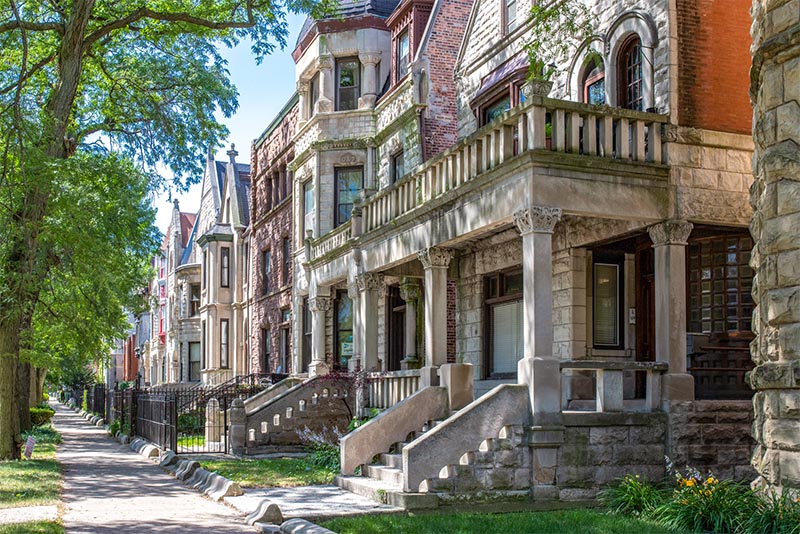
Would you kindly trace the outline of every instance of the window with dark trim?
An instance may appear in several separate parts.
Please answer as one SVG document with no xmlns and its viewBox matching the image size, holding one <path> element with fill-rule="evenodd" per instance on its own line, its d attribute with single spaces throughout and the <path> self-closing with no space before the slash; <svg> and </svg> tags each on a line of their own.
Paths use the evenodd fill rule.
<svg viewBox="0 0 800 534">
<path fill-rule="evenodd" d="M 336 111 L 353 110 L 358 108 L 358 101 L 360 94 L 360 64 L 359 60 L 356 56 L 355 58 L 345 58 L 336 60 Z"/>
<path fill-rule="evenodd" d="M 348 296 L 346 291 L 339 290 L 336 294 L 335 308 L 334 312 L 335 322 L 335 367 L 342 369 L 347 369 L 349 361 L 353 354 L 353 316 L 352 301 Z"/>
<path fill-rule="evenodd" d="M 195 317 L 199 314 L 200 296 L 200 288 L 199 284 L 190 284 L 190 317 Z"/>
<path fill-rule="evenodd" d="M 249 282 L 249 266 L 250 262 L 249 251 L 249 243 L 245 243 L 243 253 L 243 267 L 244 273 L 243 284 L 248 286 Z"/>
<path fill-rule="evenodd" d="M 502 25 L 503 23 L 502 31 L 506 34 L 510 33 L 518 26 L 517 9 L 517 0 L 503 0 Z"/>
<path fill-rule="evenodd" d="M 628 39 L 622 47 L 620 52 L 618 64 L 619 71 L 618 76 L 619 82 L 618 95 L 619 107 L 635 110 L 643 111 L 643 100 L 642 85 L 643 79 L 643 57 L 640 37 L 634 35 Z"/>
<path fill-rule="evenodd" d="M 204 290 L 207 286 L 208 272 L 208 251 L 203 249 L 202 258 L 202 287 Z"/>
<path fill-rule="evenodd" d="M 303 243 L 305 239 L 308 230 L 313 230 L 314 195 L 313 180 L 308 180 L 302 184 L 303 196 L 303 220 L 302 218 L 303 228 L 300 234 L 300 242 Z"/>
<path fill-rule="evenodd" d="M 338 226 L 350 220 L 353 207 L 363 186 L 363 167 L 341 167 L 335 169 L 335 215 L 334 226 Z"/>
<path fill-rule="evenodd" d="M 282 269 L 282 280 L 284 285 L 288 285 L 290 283 L 291 263 L 291 245 L 289 237 L 284 237 L 282 241 L 282 254 L 283 258 Z"/>
<path fill-rule="evenodd" d="M 220 368 L 227 369 L 229 366 L 229 319 L 220 319 Z"/>
<path fill-rule="evenodd" d="M 271 263 L 271 257 L 270 250 L 263 250 L 262 253 L 262 262 L 261 260 L 262 268 L 262 294 L 265 295 L 270 292 L 270 285 Z"/>
<path fill-rule="evenodd" d="M 524 356 L 523 335 L 523 275 L 521 269 L 507 272 L 500 272 L 488 276 L 484 279 L 486 319 L 486 378 L 509 378 L 517 375 L 517 362 Z"/>
<path fill-rule="evenodd" d="M 261 373 L 270 373 L 271 371 L 270 367 L 271 361 L 271 344 L 270 327 L 261 327 L 261 342 L 260 365 Z"/>
<path fill-rule="evenodd" d="M 320 74 L 316 73 L 310 82 L 309 89 L 309 101 L 308 103 L 309 107 L 307 116 L 310 118 L 315 114 L 316 110 L 316 106 L 319 100 L 320 93 L 319 89 L 320 79 Z"/>
<path fill-rule="evenodd" d="M 302 327 L 303 331 L 301 372 L 306 372 L 311 361 L 312 326 L 312 318 L 307 296 L 302 298 Z"/>
<path fill-rule="evenodd" d="M 593 347 L 600 349 L 624 349 L 623 317 L 624 307 L 624 254 L 595 252 L 593 258 L 592 282 L 593 286 Z"/>
<path fill-rule="evenodd" d="M 281 316 L 282 322 L 280 328 L 280 353 L 281 363 L 279 372 L 283 373 L 287 373 L 288 369 L 288 362 L 291 352 L 291 337 L 290 333 L 291 315 L 291 311 L 287 308 L 281 310 Z"/>
<path fill-rule="evenodd" d="M 394 153 L 390 158 L 390 174 L 391 182 L 393 183 L 403 178 L 406 174 L 404 160 L 404 152 L 401 148 L 400 150 Z"/>
<path fill-rule="evenodd" d="M 601 60 L 597 58 L 597 64 L 593 58 L 586 67 L 586 71 L 583 77 L 581 89 L 581 94 L 582 102 L 595 105 L 603 105 L 606 103 L 605 82 L 604 67 Z"/>
<path fill-rule="evenodd" d="M 206 321 L 202 321 L 201 324 L 201 369 L 207 369 L 207 353 L 206 346 L 207 348 L 206 327 Z"/>
<path fill-rule="evenodd" d="M 220 286 L 226 288 L 230 286 L 230 247 L 220 247 Z"/>
<path fill-rule="evenodd" d="M 193 382 L 200 380 L 201 358 L 201 347 L 199 342 L 188 342 L 189 358 L 189 373 L 188 380 Z"/>
</svg>

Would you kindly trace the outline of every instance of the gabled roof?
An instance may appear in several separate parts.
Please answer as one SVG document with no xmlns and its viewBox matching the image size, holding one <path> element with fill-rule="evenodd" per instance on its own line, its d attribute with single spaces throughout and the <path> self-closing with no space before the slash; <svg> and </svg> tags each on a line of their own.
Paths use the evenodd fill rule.
<svg viewBox="0 0 800 534">
<path fill-rule="evenodd" d="M 194 224 L 198 214 L 181 212 L 180 216 L 182 248 L 186 248 L 189 242 L 189 237 L 193 230 Z"/>
<path fill-rule="evenodd" d="M 197 219 L 197 215 L 195 213 L 193 224 L 191 228 L 191 232 L 188 236 L 187 240 L 179 265 L 184 265 L 188 264 L 191 258 L 193 247 L 194 240 L 197 230 L 197 224 L 195 224 Z"/>
<path fill-rule="evenodd" d="M 320 20 L 336 20 L 361 17 L 367 15 L 371 15 L 386 19 L 394 10 L 400 2 L 400 0 L 339 0 L 335 15 L 329 18 L 316 20 L 309 15 L 305 21 L 300 31 L 294 48 L 298 47 L 316 23 Z"/>
</svg>

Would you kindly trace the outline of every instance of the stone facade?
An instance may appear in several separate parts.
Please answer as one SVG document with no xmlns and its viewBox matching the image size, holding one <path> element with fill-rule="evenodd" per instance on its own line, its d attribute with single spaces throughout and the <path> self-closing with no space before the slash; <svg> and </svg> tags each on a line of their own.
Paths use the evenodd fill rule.
<svg viewBox="0 0 800 534">
<path fill-rule="evenodd" d="M 757 307 L 754 313 L 754 328 L 758 336 L 751 347 L 756 367 L 749 380 L 757 391 L 754 402 L 756 417 L 754 431 L 757 447 L 752 461 L 759 474 L 759 485 L 800 488 L 800 351 L 800 319 L 798 261 L 800 254 L 800 164 L 798 159 L 800 139 L 800 40 L 800 0 L 767 1 L 755 0 L 753 4 L 753 67 L 751 71 L 751 96 L 754 106 L 753 124 L 755 144 L 754 168 L 755 182 L 751 189 L 751 201 L 755 212 L 750 228 L 756 244 L 751 263 L 757 272 L 752 291 Z"/>
</svg>

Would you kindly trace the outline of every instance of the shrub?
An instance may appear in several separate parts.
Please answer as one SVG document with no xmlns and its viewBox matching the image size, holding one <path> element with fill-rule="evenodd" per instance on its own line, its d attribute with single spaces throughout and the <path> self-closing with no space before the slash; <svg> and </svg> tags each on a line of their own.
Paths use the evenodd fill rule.
<svg viewBox="0 0 800 534">
<path fill-rule="evenodd" d="M 603 491 L 600 495 L 600 501 L 614 513 L 639 517 L 648 517 L 660 505 L 666 500 L 665 492 L 654 485 L 645 480 L 641 479 L 639 475 L 627 475 L 615 485 Z"/>
<path fill-rule="evenodd" d="M 701 475 L 696 469 L 688 469 L 686 473 L 675 472 L 677 486 L 670 499 L 655 509 L 652 517 L 666 526 L 678 530 L 724 532 L 739 532 L 746 520 L 758 510 L 758 497 L 747 487 L 739 483 L 728 480 L 719 481 L 711 472 L 706 476 Z"/>
<path fill-rule="evenodd" d="M 120 419 L 114 419 L 108 426 L 108 433 L 112 436 L 116 436 L 116 435 L 121 429 L 122 424 Z"/>
<path fill-rule="evenodd" d="M 83 391 L 83 395 L 82 399 L 81 408 L 84 412 L 88 412 L 88 400 L 87 402 L 88 394 L 88 390 L 84 389 Z"/>
<path fill-rule="evenodd" d="M 340 471 L 340 455 L 339 442 L 343 434 L 335 427 L 329 429 L 323 425 L 322 429 L 317 432 L 306 427 L 298 433 L 301 441 L 311 453 L 306 457 L 306 461 L 309 466 L 323 468 L 335 472 Z"/>
<path fill-rule="evenodd" d="M 30 412 L 31 420 L 32 425 L 37 426 L 45 425 L 49 424 L 55 412 L 49 407 L 38 406 L 30 408 Z"/>
<path fill-rule="evenodd" d="M 37 443 L 44 443 L 59 444 L 63 441 L 60 433 L 48 424 L 49 425 L 34 426 L 30 431 L 23 433 L 22 440 L 27 440 L 28 436 L 33 436 Z"/>
<path fill-rule="evenodd" d="M 788 491 L 784 490 L 780 492 L 774 491 L 768 491 L 760 495 L 756 512 L 745 519 L 742 530 L 747 533 L 794 534 L 800 533 L 800 498 Z"/>
</svg>

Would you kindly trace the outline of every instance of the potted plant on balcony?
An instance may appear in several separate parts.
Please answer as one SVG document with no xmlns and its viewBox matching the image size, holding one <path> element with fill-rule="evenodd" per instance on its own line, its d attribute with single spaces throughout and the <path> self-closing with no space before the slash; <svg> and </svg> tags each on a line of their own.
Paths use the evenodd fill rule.
<svg viewBox="0 0 800 534">
<path fill-rule="evenodd" d="M 547 96 L 552 88 L 552 77 L 559 71 L 557 62 L 567 60 L 571 51 L 590 39 L 594 30 L 589 9 L 581 0 L 553 0 L 542 2 L 535 2 L 531 8 L 529 21 L 531 28 L 530 38 L 524 47 L 529 60 L 529 68 L 527 80 L 522 89 L 526 97 L 535 96 Z M 597 52 L 589 54 L 596 61 L 600 61 Z"/>
</svg>

